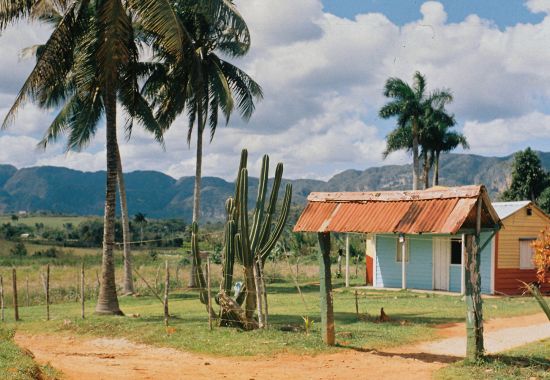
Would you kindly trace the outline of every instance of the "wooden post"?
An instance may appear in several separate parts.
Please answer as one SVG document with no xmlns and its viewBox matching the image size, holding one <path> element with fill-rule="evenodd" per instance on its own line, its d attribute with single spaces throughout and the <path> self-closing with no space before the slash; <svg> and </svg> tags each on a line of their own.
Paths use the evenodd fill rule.
<svg viewBox="0 0 550 380">
<path fill-rule="evenodd" d="M 319 258 L 320 272 L 320 303 L 322 335 L 323 341 L 328 345 L 335 345 L 335 330 L 333 308 L 333 300 L 331 279 L 330 258 L 331 245 L 330 240 L 330 233 L 318 233 L 319 246 L 320 250 Z"/>
<path fill-rule="evenodd" d="M 50 273 L 50 266 L 51 265 L 47 264 L 46 271 L 45 285 L 46 305 L 46 313 L 47 319 L 49 322 L 50 318 L 50 307 L 49 309 L 50 301 L 49 291 Z"/>
<path fill-rule="evenodd" d="M 402 285 L 402 289 L 406 289 L 407 287 L 406 274 L 406 242 L 405 235 L 403 234 L 401 235 L 400 235 L 399 239 L 401 243 L 401 257 L 402 261 L 401 263 Z"/>
<path fill-rule="evenodd" d="M 80 289 L 81 309 L 81 318 L 85 320 L 85 278 L 84 263 L 83 261 L 81 265 L 80 278 Z"/>
<path fill-rule="evenodd" d="M 465 234 L 462 234 L 461 241 L 462 242 L 461 247 L 461 295 L 465 295 L 465 273 L 466 253 L 466 240 Z"/>
<path fill-rule="evenodd" d="M 358 293 L 356 289 L 354 293 L 355 295 L 355 302 L 356 316 L 359 321 L 359 314 L 358 297 Z"/>
<path fill-rule="evenodd" d="M 164 310 L 164 321 L 166 326 L 168 326 L 169 320 L 168 295 L 169 296 L 170 277 L 168 261 L 167 259 L 165 262 L 165 281 L 164 298 L 163 302 Z"/>
<path fill-rule="evenodd" d="M 20 320 L 19 316 L 18 305 L 17 284 L 17 280 L 16 269 L 14 266 L 12 269 L 12 281 L 13 293 L 13 297 L 14 315 L 15 321 L 19 321 Z"/>
<path fill-rule="evenodd" d="M 484 352 L 482 307 L 481 292 L 480 257 L 480 241 L 482 201 L 479 197 L 477 207 L 476 230 L 475 236 L 470 234 L 466 236 L 466 252 L 465 275 L 465 293 L 467 309 L 466 325 L 467 333 L 467 341 L 466 358 L 472 362 L 482 357 Z"/>
<path fill-rule="evenodd" d="M 211 282 L 210 263 L 210 259 L 208 254 L 207 259 L 206 266 L 207 286 L 207 291 L 208 309 L 212 311 L 211 294 Z M 212 313 L 210 312 L 208 313 L 208 317 L 209 329 L 212 330 L 213 328 L 212 317 Z"/>
<path fill-rule="evenodd" d="M 349 234 L 346 233 L 346 238 L 345 242 L 346 246 L 345 251 L 346 256 L 345 267 L 345 287 L 349 287 L 349 269 L 350 253 L 349 238 Z"/>
<path fill-rule="evenodd" d="M 30 305 L 30 301 L 29 284 L 29 280 L 27 275 L 26 280 L 26 306 L 29 307 Z"/>
<path fill-rule="evenodd" d="M 0 277 L 0 317 L 2 322 L 5 321 L 5 311 L 4 294 L 3 279 L 1 275 Z"/>
</svg>

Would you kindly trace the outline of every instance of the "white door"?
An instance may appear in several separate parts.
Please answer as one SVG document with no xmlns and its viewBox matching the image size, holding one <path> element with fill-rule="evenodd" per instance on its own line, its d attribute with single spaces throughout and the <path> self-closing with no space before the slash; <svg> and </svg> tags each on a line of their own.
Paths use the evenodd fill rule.
<svg viewBox="0 0 550 380">
<path fill-rule="evenodd" d="M 449 290 L 449 282 L 450 260 L 450 239 L 439 237 L 433 239 L 433 268 L 434 282 L 433 286 L 435 290 Z"/>
</svg>

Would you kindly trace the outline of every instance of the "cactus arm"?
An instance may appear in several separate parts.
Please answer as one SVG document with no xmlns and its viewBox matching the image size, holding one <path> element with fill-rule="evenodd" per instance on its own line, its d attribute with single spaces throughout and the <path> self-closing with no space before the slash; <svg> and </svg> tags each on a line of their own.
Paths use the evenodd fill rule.
<svg viewBox="0 0 550 380">
<path fill-rule="evenodd" d="M 258 192 L 255 211 L 254 212 L 252 228 L 250 236 L 251 236 L 251 250 L 252 254 L 256 254 L 256 249 L 259 245 L 264 219 L 264 208 L 267 189 L 268 178 L 269 164 L 269 157 L 266 155 L 263 156 L 261 172 L 259 180 Z"/>
<path fill-rule="evenodd" d="M 232 283 L 234 270 L 235 252 L 235 234 L 236 230 L 235 223 L 232 219 L 226 223 L 225 234 L 224 260 L 223 281 L 223 288 L 226 294 L 230 295 Z"/>
<path fill-rule="evenodd" d="M 248 191 L 248 174 L 247 169 L 243 168 L 241 171 L 240 194 L 239 207 L 240 207 L 239 214 L 240 234 L 242 251 L 242 264 L 246 267 L 251 267 L 252 263 L 252 259 L 250 249 L 250 244 L 248 232 L 249 231 L 248 224 L 248 211 L 247 207 Z"/>
<path fill-rule="evenodd" d="M 283 171 L 283 167 L 282 163 L 278 163 L 276 169 L 275 176 L 272 189 L 268 206 L 266 213 L 265 221 L 262 228 L 260 242 L 260 246 L 264 246 L 267 242 L 270 232 L 272 219 L 274 214 L 279 192 L 282 176 Z"/>
<path fill-rule="evenodd" d="M 240 196 L 240 188 L 242 173 L 242 169 L 245 169 L 247 166 L 247 156 L 248 154 L 246 149 L 241 150 L 241 155 L 238 173 L 236 181 L 235 190 L 235 199 L 234 197 L 235 206 L 238 210 L 239 208 Z"/>
<path fill-rule="evenodd" d="M 283 206 L 276 227 L 265 246 L 261 248 L 260 255 L 263 261 L 265 260 L 270 252 L 272 250 L 280 236 L 283 231 L 285 224 L 289 214 L 290 206 L 292 195 L 292 185 L 287 183 L 283 202 Z"/>
</svg>

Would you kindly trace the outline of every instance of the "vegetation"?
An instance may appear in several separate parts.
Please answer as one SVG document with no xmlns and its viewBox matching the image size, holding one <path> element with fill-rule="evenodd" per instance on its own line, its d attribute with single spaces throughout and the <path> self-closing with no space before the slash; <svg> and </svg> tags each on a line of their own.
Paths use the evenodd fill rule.
<svg viewBox="0 0 550 380">
<path fill-rule="evenodd" d="M 22 350 L 13 342 L 14 330 L 0 326 L 0 374 L 2 374 L 2 379 L 9 380 L 28 380 L 41 379 L 45 380 L 57 378 L 57 373 L 50 367 L 39 367 L 28 354 Z"/>
<path fill-rule="evenodd" d="M 228 199 L 226 204 L 227 220 L 225 227 L 224 252 L 224 266 L 221 290 L 218 296 L 222 310 L 220 324 L 225 325 L 237 325 L 246 329 L 256 328 L 256 321 L 253 316 L 257 309 L 257 324 L 259 328 L 264 328 L 266 324 L 267 312 L 267 293 L 265 277 L 263 273 L 265 263 L 283 231 L 289 212 L 292 195 L 292 185 L 286 184 L 285 194 L 278 220 L 275 221 L 276 208 L 283 171 L 283 164 L 279 163 L 276 168 L 271 194 L 266 205 L 269 168 L 269 156 L 264 155 L 262 162 L 259 189 L 250 229 L 248 218 L 248 176 L 247 165 L 248 153 L 244 149 L 241 154 L 235 196 Z M 233 285 L 235 259 L 242 265 L 244 273 L 244 288 L 234 299 L 230 298 Z"/>
<path fill-rule="evenodd" d="M 503 200 L 511 201 L 528 200 L 535 202 L 540 201 L 539 205 L 547 212 L 550 212 L 550 174 L 542 168 L 541 160 L 537 154 L 528 147 L 526 150 L 517 152 L 514 156 L 514 160 L 512 166 L 511 183 L 508 189 L 504 191 L 502 196 Z"/>
<path fill-rule="evenodd" d="M 384 89 L 384 96 L 393 99 L 379 110 L 379 117 L 386 119 L 393 117 L 397 117 L 397 127 L 387 138 L 388 142 L 387 153 L 399 149 L 406 149 L 411 151 L 413 158 L 413 190 L 418 189 L 420 182 L 419 151 L 421 135 L 426 131 L 428 124 L 433 124 L 436 119 L 438 125 L 453 125 L 442 116 L 447 116 L 444 111 L 444 106 L 453 100 L 449 90 L 436 90 L 431 93 L 426 93 L 427 89 L 426 79 L 421 73 L 417 72 L 413 76 L 414 83 L 412 87 L 401 79 L 397 78 L 389 78 L 386 82 Z M 424 151 L 424 162 L 427 163 L 427 151 Z M 428 179 L 426 173 L 425 178 L 426 184 Z"/>
<path fill-rule="evenodd" d="M 452 380 L 467 379 L 478 380 L 491 378 L 492 379 L 520 380 L 525 379 L 546 379 L 550 378 L 550 340 L 543 340 L 543 341 L 531 344 L 496 355 L 492 355 L 486 356 L 483 360 L 473 363 L 458 362 L 442 369 L 436 373 L 435 378 L 438 379 Z"/>
<path fill-rule="evenodd" d="M 203 136 L 207 123 L 210 129 L 210 141 L 214 138 L 218 122 L 218 115 L 223 114 L 227 125 L 235 107 L 246 121 L 250 118 L 255 108 L 254 102 L 262 97 L 261 87 L 246 73 L 222 57 L 240 58 L 246 55 L 250 47 L 250 34 L 245 21 L 231 2 L 223 2 L 218 12 L 213 14 L 210 10 L 211 6 L 208 1 L 186 1 L 174 2 L 174 9 L 178 19 L 188 32 L 193 42 L 194 56 L 182 64 L 178 58 L 159 46 L 157 55 L 164 58 L 164 65 L 157 65 L 144 87 L 144 92 L 151 98 L 157 109 L 156 117 L 165 129 L 169 128 L 179 114 L 186 112 L 188 117 L 188 129 L 187 140 L 190 145 L 194 129 L 197 137 L 192 222 L 199 223 L 201 198 Z M 195 276 L 191 276 L 190 288 L 198 285 L 194 282 Z"/>
</svg>

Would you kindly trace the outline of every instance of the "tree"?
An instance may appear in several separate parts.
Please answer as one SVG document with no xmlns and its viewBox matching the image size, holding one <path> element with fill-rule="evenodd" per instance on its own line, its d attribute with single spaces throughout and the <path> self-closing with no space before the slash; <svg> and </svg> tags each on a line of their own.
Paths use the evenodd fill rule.
<svg viewBox="0 0 550 380">
<path fill-rule="evenodd" d="M 138 212 L 138 213 L 134 215 L 134 223 L 135 223 L 140 226 L 140 245 L 143 245 L 144 235 L 144 227 L 147 223 L 146 215 L 140 212 Z"/>
<path fill-rule="evenodd" d="M 546 227 L 540 234 L 537 240 L 533 243 L 534 255 L 534 262 L 537 273 L 538 286 L 532 283 L 528 284 L 524 283 L 525 287 L 532 293 L 549 320 L 550 320 L 550 306 L 544 298 L 539 288 L 544 284 L 550 284 L 550 229 Z"/>
<path fill-rule="evenodd" d="M 535 202 L 544 189 L 549 185 L 549 175 L 542 167 L 540 159 L 536 153 L 529 147 L 524 151 L 520 151 L 515 154 L 512 166 L 512 180 L 509 188 L 504 191 L 502 198 L 509 201 L 525 200 L 528 199 Z"/>
<path fill-rule="evenodd" d="M 437 108 L 442 107 L 452 100 L 452 96 L 448 90 L 436 90 L 429 94 L 426 93 L 426 80 L 424 76 L 417 71 L 413 78 L 414 83 L 412 87 L 401 79 L 392 77 L 387 80 L 384 89 L 384 96 L 393 99 L 379 110 L 379 117 L 386 119 L 393 117 L 397 117 L 397 129 L 410 128 L 411 138 L 411 150 L 413 157 L 413 190 L 418 189 L 420 176 L 419 169 L 419 141 L 422 125 L 422 119 L 426 113 L 426 110 L 431 107 Z"/>
<path fill-rule="evenodd" d="M 187 140 L 190 145 L 193 131 L 196 131 L 196 165 L 194 190 L 193 221 L 198 223 L 200 216 L 200 207 L 203 145 L 203 133 L 208 123 L 211 142 L 216 132 L 219 112 L 223 115 L 227 124 L 236 107 L 244 120 L 249 120 L 255 108 L 255 100 L 263 98 L 261 87 L 246 73 L 228 61 L 224 60 L 221 56 L 233 58 L 243 57 L 248 51 L 250 46 L 250 35 L 246 23 L 231 1 L 226 1 L 214 18 L 208 10 L 210 2 L 186 0 L 176 2 L 176 12 L 181 22 L 189 32 L 195 48 L 195 54 L 188 65 L 182 65 L 165 51 L 159 51 L 158 55 L 165 57 L 166 65 L 158 65 L 145 86 L 145 93 L 153 96 L 158 110 L 157 119 L 167 129 L 179 115 L 186 111 L 188 118 L 188 131 Z M 196 287 L 194 271 L 201 270 L 192 265 L 189 286 Z"/>
<path fill-rule="evenodd" d="M 465 149 L 469 149 L 469 145 L 464 135 L 458 132 L 451 130 L 456 124 L 454 116 L 448 114 L 444 108 L 439 109 L 428 109 L 425 126 L 421 138 L 423 150 L 429 152 L 429 160 L 425 160 L 424 175 L 425 186 L 427 189 L 429 180 L 428 176 L 430 168 L 434 166 L 433 180 L 432 185 L 435 186 L 439 185 L 439 174 L 440 154 L 443 152 L 449 152 L 461 146 Z"/>
<path fill-rule="evenodd" d="M 133 75 L 123 75 L 131 72 L 138 59 L 138 51 L 132 22 L 139 22 L 141 33 L 148 33 L 155 43 L 162 46 L 182 61 L 191 46 L 185 29 L 174 16 L 172 5 L 166 0 L 131 0 L 124 2 L 120 0 L 106 0 L 94 2 L 80 0 L 71 2 L 25 1 L 0 3 L 0 30 L 19 19 L 28 18 L 53 21 L 53 31 L 45 44 L 38 49 L 36 63 L 4 120 L 3 129 L 13 121 L 19 107 L 30 98 L 43 107 L 60 108 L 58 115 L 50 127 L 50 131 L 70 130 L 68 142 L 69 146 L 92 132 L 88 127 L 92 122 L 96 123 L 104 114 L 106 122 L 106 153 L 107 169 L 101 280 L 96 312 L 100 314 L 122 314 L 119 307 L 116 290 L 113 253 L 114 241 L 118 149 L 116 124 L 117 108 L 117 95 L 123 103 L 129 93 L 132 99 L 138 99 L 140 93 L 134 86 L 132 91 L 121 91 L 133 87 L 124 85 L 125 81 L 134 79 Z M 68 120 L 65 115 L 72 115 Z"/>
</svg>

